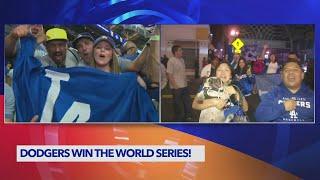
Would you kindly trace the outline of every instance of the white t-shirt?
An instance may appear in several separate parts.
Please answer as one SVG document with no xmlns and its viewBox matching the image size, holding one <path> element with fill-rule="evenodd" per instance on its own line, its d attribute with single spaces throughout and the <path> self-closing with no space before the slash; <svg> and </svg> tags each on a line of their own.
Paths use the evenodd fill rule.
<svg viewBox="0 0 320 180">
<path fill-rule="evenodd" d="M 160 64 L 160 68 L 161 72 L 160 70 L 161 74 L 161 89 L 164 89 L 166 87 L 168 79 L 167 81 L 166 70 L 166 69 L 164 65 L 161 63 Z"/>
<path fill-rule="evenodd" d="M 274 63 L 270 62 L 268 66 L 267 71 L 266 73 L 269 74 L 273 74 L 277 73 L 278 67 L 278 63 L 276 62 Z"/>
<path fill-rule="evenodd" d="M 179 59 L 175 57 L 171 57 L 168 62 L 167 65 L 167 73 L 172 75 L 175 82 L 177 86 L 177 88 L 183 88 L 187 86 L 187 82 L 185 68 L 185 64 L 183 59 L 181 58 Z M 170 89 L 171 88 L 173 88 L 173 86 L 169 80 Z"/>
</svg>

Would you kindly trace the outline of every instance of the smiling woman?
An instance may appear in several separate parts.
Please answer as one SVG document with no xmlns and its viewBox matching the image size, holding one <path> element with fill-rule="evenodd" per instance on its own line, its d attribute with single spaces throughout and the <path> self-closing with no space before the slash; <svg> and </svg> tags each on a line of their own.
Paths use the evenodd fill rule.
<svg viewBox="0 0 320 180">
<path fill-rule="evenodd" d="M 248 111 L 248 105 L 245 99 L 241 93 L 236 86 L 232 84 L 233 72 L 232 67 L 227 63 L 223 62 L 217 66 L 216 77 L 209 77 L 204 84 L 202 89 L 196 96 L 193 102 L 192 107 L 197 110 L 202 110 L 199 118 L 199 122 L 207 123 L 214 122 L 228 122 L 233 121 L 237 122 L 242 121 L 248 121 L 246 116 L 244 112 Z"/>
</svg>

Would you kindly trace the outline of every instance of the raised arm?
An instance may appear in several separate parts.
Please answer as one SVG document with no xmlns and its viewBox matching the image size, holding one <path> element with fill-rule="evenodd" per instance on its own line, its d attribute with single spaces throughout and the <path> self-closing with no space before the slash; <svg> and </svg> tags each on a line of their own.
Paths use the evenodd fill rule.
<svg viewBox="0 0 320 180">
<path fill-rule="evenodd" d="M 10 33 L 10 34 L 5 37 L 5 56 L 10 58 L 15 57 L 15 56 L 17 52 L 17 43 L 19 40 L 19 38 L 26 36 L 29 32 L 30 25 L 19 25 L 18 26 L 12 29 Z"/>
<path fill-rule="evenodd" d="M 46 39 L 45 33 L 44 33 L 42 25 L 18 25 L 17 27 L 13 28 L 9 35 L 8 34 L 5 38 L 5 56 L 8 57 L 15 57 L 17 53 L 17 44 L 20 38 L 27 36 L 29 34 L 33 35 L 36 39 L 38 44 L 39 44 L 45 41 Z"/>
<path fill-rule="evenodd" d="M 264 44 L 263 49 L 260 56 L 261 56 L 262 59 L 264 59 L 264 56 L 268 47 L 268 44 Z"/>
</svg>

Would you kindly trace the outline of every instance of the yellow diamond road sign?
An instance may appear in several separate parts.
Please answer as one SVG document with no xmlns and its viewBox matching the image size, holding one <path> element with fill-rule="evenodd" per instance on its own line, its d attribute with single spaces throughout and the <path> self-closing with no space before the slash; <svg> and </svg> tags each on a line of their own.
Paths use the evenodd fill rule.
<svg viewBox="0 0 320 180">
<path fill-rule="evenodd" d="M 232 44 L 235 49 L 240 50 L 244 45 L 244 44 L 238 37 Z"/>
</svg>

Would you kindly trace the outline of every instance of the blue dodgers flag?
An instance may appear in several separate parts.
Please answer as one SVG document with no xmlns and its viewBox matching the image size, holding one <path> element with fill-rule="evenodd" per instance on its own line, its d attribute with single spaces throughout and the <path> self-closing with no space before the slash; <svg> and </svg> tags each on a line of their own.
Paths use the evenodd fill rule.
<svg viewBox="0 0 320 180">
<path fill-rule="evenodd" d="M 274 88 L 278 86 L 282 81 L 281 79 L 281 75 L 279 74 L 266 74 L 264 75 L 256 75 L 255 77 L 256 79 L 257 89 L 262 92 L 258 94 L 260 95 L 260 96 L 270 91 Z"/>
<path fill-rule="evenodd" d="M 41 67 L 40 61 L 33 57 L 34 48 L 36 44 L 34 37 L 21 38 L 21 49 L 17 57 L 15 64 L 13 82 L 14 93 L 16 98 L 17 122 L 30 121 L 34 115 L 39 115 L 40 122 L 148 122 L 158 122 L 158 114 L 155 109 L 150 98 L 146 92 L 137 82 L 137 77 L 135 73 L 128 73 L 116 74 L 108 73 L 92 68 L 83 67 L 65 68 Z"/>
<path fill-rule="evenodd" d="M 252 92 L 254 88 L 255 80 L 255 76 L 253 75 L 247 76 L 249 75 L 243 74 L 245 75 L 241 75 L 240 79 L 237 81 L 235 81 L 235 84 L 239 87 L 241 91 L 244 96 L 248 96 L 251 95 Z"/>
</svg>

